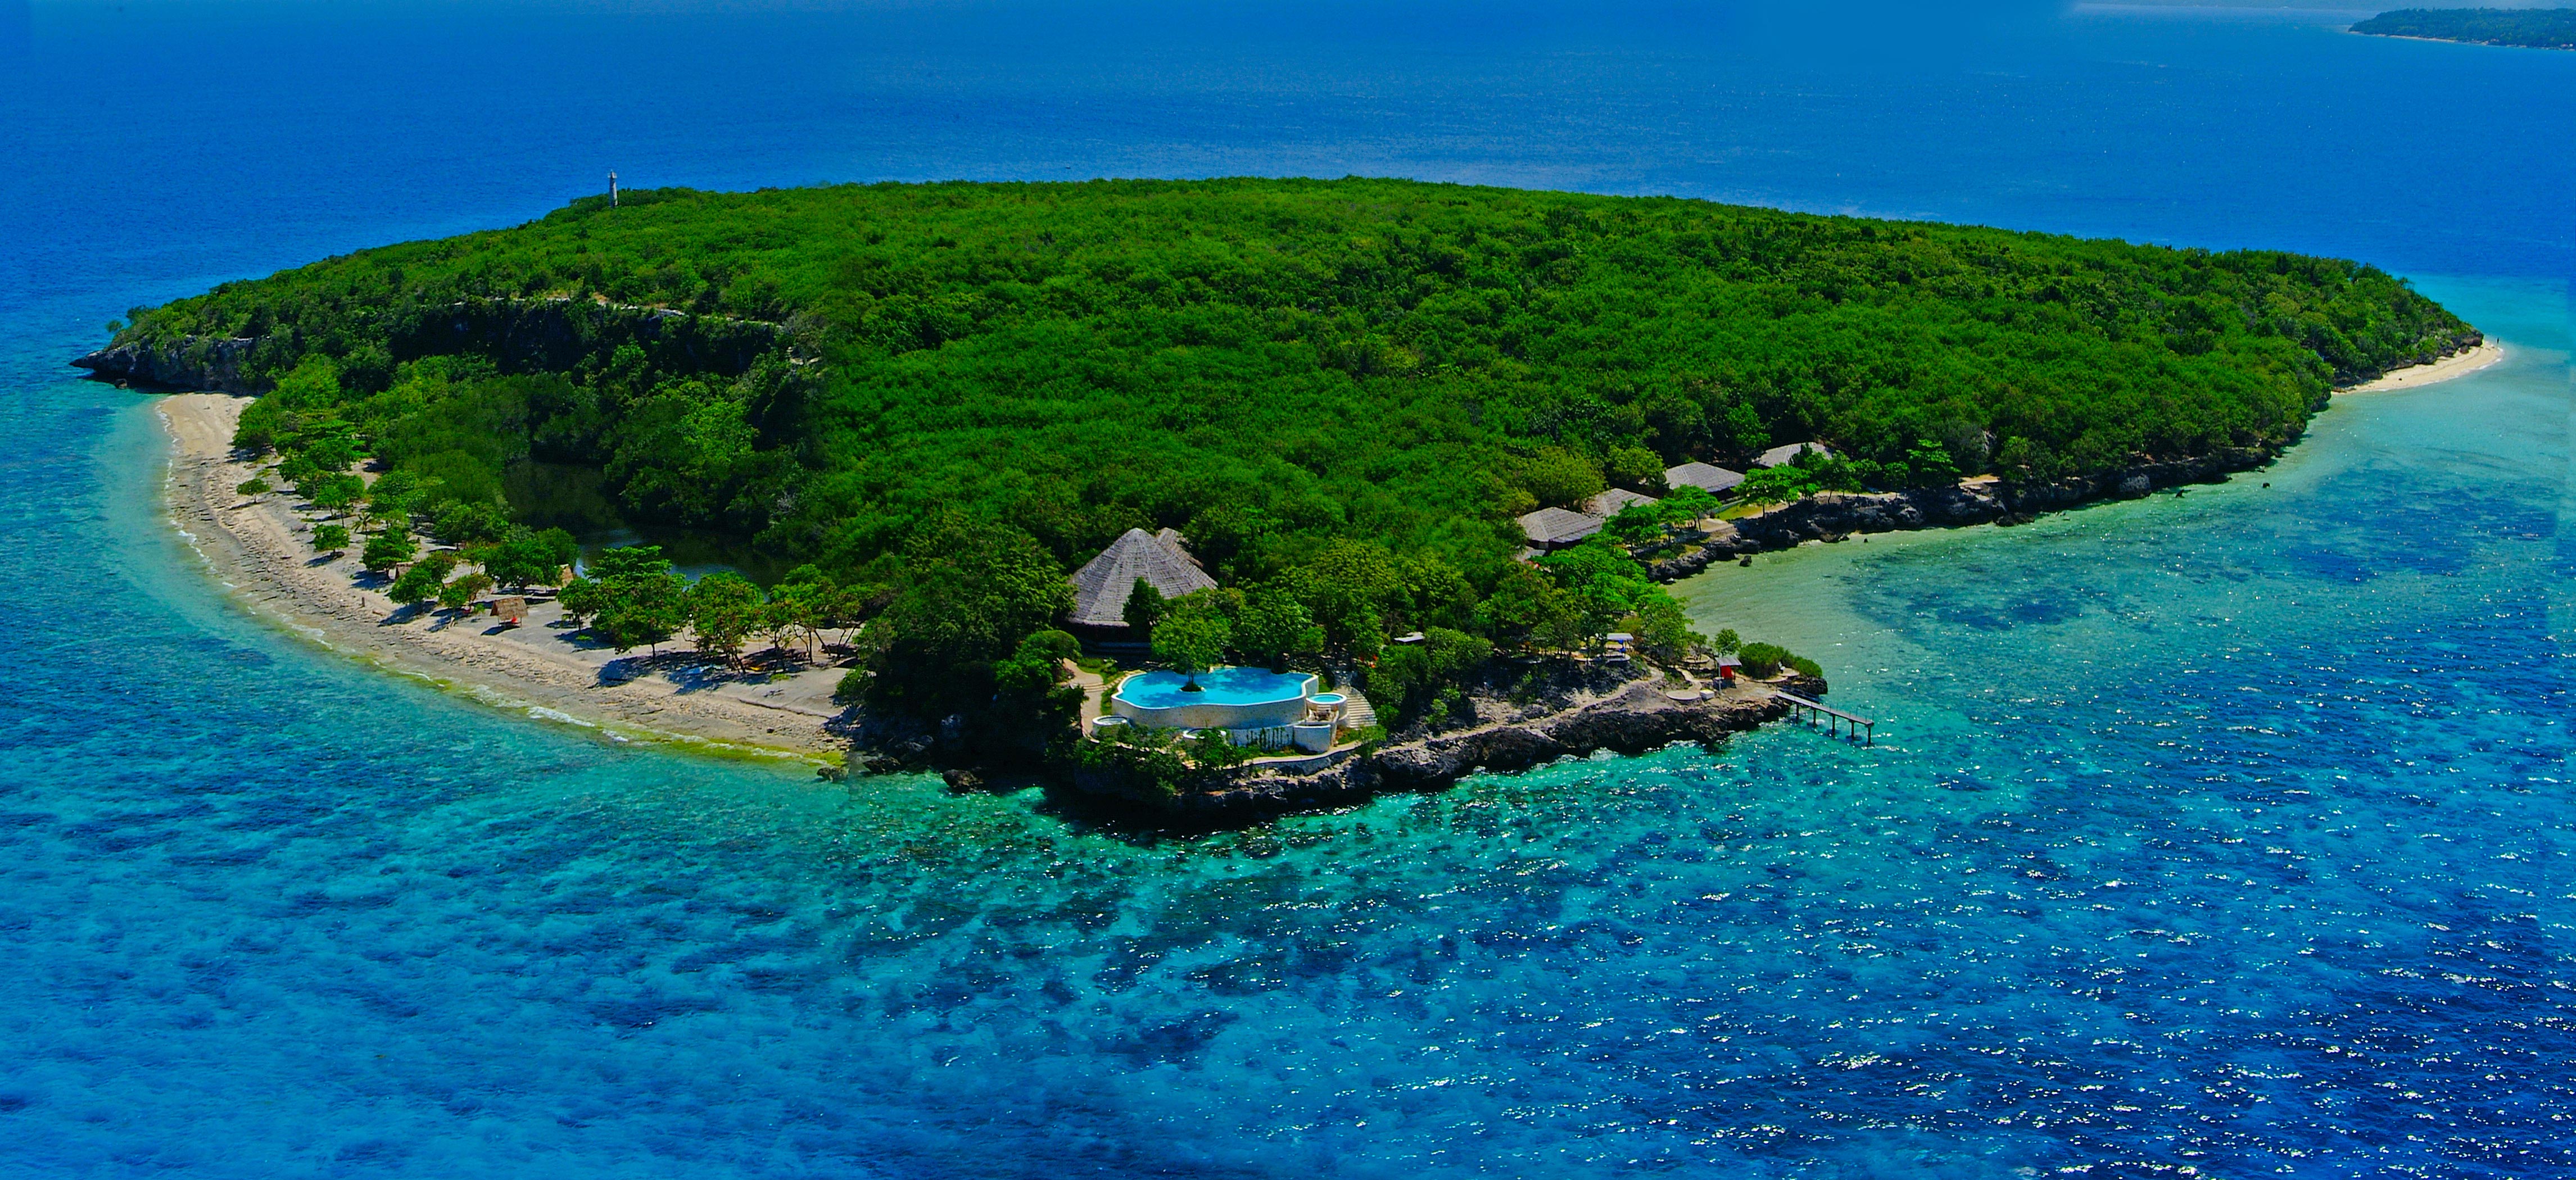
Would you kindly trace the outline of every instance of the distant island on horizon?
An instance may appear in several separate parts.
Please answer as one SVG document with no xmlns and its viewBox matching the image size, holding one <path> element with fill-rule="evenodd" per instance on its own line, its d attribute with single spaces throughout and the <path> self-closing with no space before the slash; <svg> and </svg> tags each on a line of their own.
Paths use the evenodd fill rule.
<svg viewBox="0 0 2576 1180">
<path fill-rule="evenodd" d="M 2351 32 L 2378 36 L 2451 41 L 2486 45 L 2551 49 L 2576 49 L 2576 9 L 2405 9 L 2385 12 L 2351 26 Z"/>
</svg>

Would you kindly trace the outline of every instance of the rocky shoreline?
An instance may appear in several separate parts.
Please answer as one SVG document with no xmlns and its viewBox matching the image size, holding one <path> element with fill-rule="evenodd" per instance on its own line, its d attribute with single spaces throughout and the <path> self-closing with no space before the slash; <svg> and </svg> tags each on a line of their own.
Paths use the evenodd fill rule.
<svg viewBox="0 0 2576 1180">
<path fill-rule="evenodd" d="M 1681 544 L 1682 553 L 1653 559 L 1637 554 L 1655 581 L 1671 582 L 1697 574 L 1712 564 L 1819 540 L 1831 541 L 1858 534 L 1986 524 L 2020 525 L 2045 514 L 2108 500 L 2141 498 L 2153 492 L 2186 485 L 2221 483 L 2234 473 L 2258 469 L 2278 459 L 2304 435 L 2296 426 L 2286 437 L 2261 444 L 2223 447 L 2202 455 L 2161 458 L 2139 455 L 2127 466 L 2097 475 L 2013 482 L 1988 474 L 1950 486 L 1881 493 L 1825 492 L 1706 529 L 1685 528 L 1645 551 L 1656 552 Z M 2338 375 L 2349 380 L 2334 392 L 2404 387 L 2418 380 L 2437 381 L 2493 363 L 2502 351 L 2482 333 L 2472 330 L 2405 366 L 2377 372 Z"/>
<path fill-rule="evenodd" d="M 1973 525 L 2025 523 L 2042 514 L 2112 499 L 2138 499 L 2158 490 L 2185 485 L 2223 482 L 2233 473 L 2261 468 L 2278 458 L 2287 447 L 2228 447 L 2204 456 L 2146 462 L 2097 476 L 2017 483 L 1986 476 L 1945 487 L 1874 493 L 1823 492 L 1745 518 L 1716 522 L 1713 529 L 1684 529 L 1663 544 L 1681 543 L 1684 553 L 1645 562 L 1650 576 L 1665 583 L 1694 575 L 1715 563 L 1819 540 L 1838 540 L 1851 535 Z"/>
<path fill-rule="evenodd" d="M 1822 679 L 1791 675 L 1775 683 L 1743 682 L 1717 689 L 1684 688 L 1650 665 L 1555 662 L 1542 670 L 1505 661 L 1468 694 L 1460 714 L 1438 725 L 1417 725 L 1382 745 L 1358 748 L 1338 758 L 1197 772 L 1172 790 L 1130 772 L 1084 768 L 1059 777 L 1051 792 L 1072 807 L 1188 827 L 1221 828 L 1289 814 L 1352 806 L 1384 794 L 1437 792 L 1476 772 L 1509 773 L 1602 750 L 1632 756 L 1686 741 L 1710 747 L 1787 715 L 1791 707 L 1779 692 L 1817 697 L 1829 689 Z M 1528 678 L 1544 674 L 1548 682 L 1533 691 Z"/>
</svg>

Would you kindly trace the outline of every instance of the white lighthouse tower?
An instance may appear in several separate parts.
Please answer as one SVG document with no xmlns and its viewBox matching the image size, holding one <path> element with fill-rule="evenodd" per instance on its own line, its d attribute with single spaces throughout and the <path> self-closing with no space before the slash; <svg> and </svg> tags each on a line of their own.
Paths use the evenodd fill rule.
<svg viewBox="0 0 2576 1180">
<path fill-rule="evenodd" d="M 618 203 L 618 194 L 617 175 L 613 170 L 608 174 L 609 186 L 609 193 L 612 207 L 616 207 Z"/>
</svg>

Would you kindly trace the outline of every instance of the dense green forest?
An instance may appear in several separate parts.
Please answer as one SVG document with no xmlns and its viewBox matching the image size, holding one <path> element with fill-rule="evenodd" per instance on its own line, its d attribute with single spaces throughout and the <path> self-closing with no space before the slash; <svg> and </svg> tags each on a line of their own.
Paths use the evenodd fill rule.
<svg viewBox="0 0 2576 1180">
<path fill-rule="evenodd" d="M 2507 46 L 2564 49 L 2576 49 L 2576 9 L 2471 9 L 2437 10 L 2409 9 L 2385 12 L 2351 27 L 2354 32 L 2374 35 L 2438 39 Z"/>
<path fill-rule="evenodd" d="M 2467 325 L 2371 266 L 2277 252 L 2181 250 L 1999 230 L 1796 214 L 1707 203 L 1366 180 L 1243 180 L 883 185 L 740 193 L 648 191 L 581 201 L 521 227 L 362 251 L 132 314 L 117 343 L 165 348 L 252 337 L 245 372 L 277 389 L 246 414 L 243 442 L 289 450 L 346 446 L 406 475 L 421 519 L 489 534 L 555 495 L 607 496 L 629 521 L 729 532 L 891 602 L 933 586 L 960 610 L 1032 567 L 1071 569 L 1130 527 L 1178 527 L 1226 585 L 1290 589 L 1340 651 L 1376 650 L 1375 631 L 1436 626 L 1511 640 L 1550 630 L 1510 518 L 1617 484 L 1655 492 L 1665 465 L 1695 458 L 1735 464 L 1772 443 L 1822 438 L 1852 462 L 1843 477 L 1894 487 L 1985 471 L 2034 479 L 2293 438 L 2330 389 L 2464 342 Z M 1663 609 L 1633 572 L 1592 561 L 1548 566 L 1557 591 L 1596 587 L 1611 610 Z M 1023 633 L 955 640 L 1004 662 Z M 926 693 L 951 679 L 902 676 Z"/>
</svg>

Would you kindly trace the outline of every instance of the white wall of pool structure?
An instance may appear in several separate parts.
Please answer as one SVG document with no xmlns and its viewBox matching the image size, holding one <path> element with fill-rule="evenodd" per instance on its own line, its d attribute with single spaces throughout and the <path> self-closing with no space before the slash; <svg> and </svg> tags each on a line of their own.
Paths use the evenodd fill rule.
<svg viewBox="0 0 2576 1180">
<path fill-rule="evenodd" d="M 1223 730 L 1235 744 L 1291 746 L 1319 753 L 1331 747 L 1346 704 L 1344 694 L 1319 691 L 1320 679 L 1312 673 L 1274 672 L 1259 668 L 1225 667 L 1189 674 L 1167 671 L 1142 672 L 1125 678 L 1112 694 L 1109 714 L 1098 721 L 1100 727 L 1127 725 L 1158 729 Z"/>
</svg>

